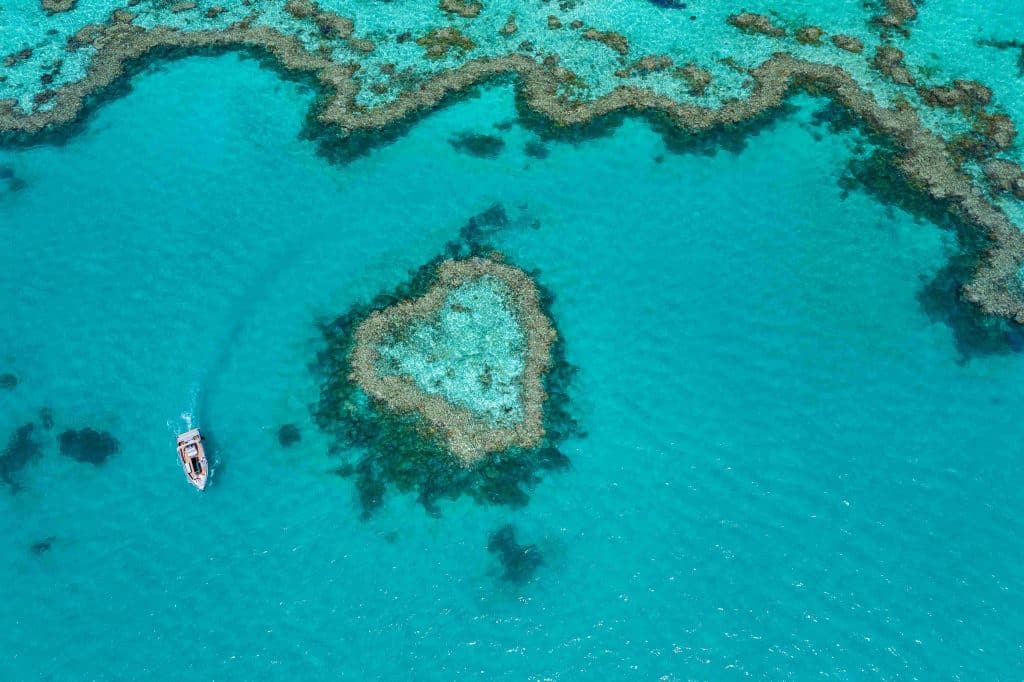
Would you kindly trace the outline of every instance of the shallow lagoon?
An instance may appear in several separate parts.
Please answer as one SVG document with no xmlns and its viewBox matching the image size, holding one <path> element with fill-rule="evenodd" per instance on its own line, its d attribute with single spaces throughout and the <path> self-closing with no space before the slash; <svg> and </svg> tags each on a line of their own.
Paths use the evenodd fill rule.
<svg viewBox="0 0 1024 682">
<path fill-rule="evenodd" d="M 0 193 L 3 364 L 20 382 L 0 395 L 0 440 L 50 406 L 56 420 L 40 461 L 23 469 L 24 493 L 0 495 L 3 678 L 238 677 L 572 677 L 576 671 L 647 678 L 842 675 L 1006 677 L 1021 666 L 1020 463 L 1017 441 L 1024 364 L 1015 353 L 960 361 L 949 327 L 928 320 L 916 295 L 953 248 L 952 236 L 855 191 L 844 200 L 837 179 L 856 142 L 813 125 L 813 100 L 754 136 L 740 153 L 673 155 L 643 122 L 627 121 L 611 135 L 575 144 L 549 143 L 544 161 L 523 154 L 530 131 L 493 127 L 516 116 L 510 89 L 496 88 L 427 117 L 402 138 L 345 167 L 330 167 L 298 135 L 311 93 L 230 55 L 153 67 L 128 96 L 104 105 L 66 145 L 0 152 L 25 187 Z M 389 495 L 381 512 L 361 523 L 352 485 L 333 475 L 325 444 L 310 423 L 318 320 L 395 284 L 438 253 L 469 219 L 496 201 L 521 220 L 494 240 L 519 266 L 539 269 L 571 362 L 579 367 L 572 407 L 586 434 L 565 444 L 574 467 L 545 477 L 524 510 L 482 507 L 465 500 L 445 504 L 437 520 L 405 496 Z M 198 417 L 218 461 L 212 490 L 199 497 L 182 481 L 172 449 L 183 411 Z M 487 537 L 508 521 L 545 559 L 528 584 L 506 583 Z M 100 469 L 59 455 L 57 433 L 84 426 L 114 433 L 122 449 Z M 502 135 L 506 148 L 493 160 L 457 153 L 447 141 L 465 130 Z M 302 442 L 282 450 L 275 435 L 284 422 L 301 426 Z M 56 535 L 44 554 L 29 548 Z M 186 632 L 199 641 L 184 657 Z"/>
</svg>

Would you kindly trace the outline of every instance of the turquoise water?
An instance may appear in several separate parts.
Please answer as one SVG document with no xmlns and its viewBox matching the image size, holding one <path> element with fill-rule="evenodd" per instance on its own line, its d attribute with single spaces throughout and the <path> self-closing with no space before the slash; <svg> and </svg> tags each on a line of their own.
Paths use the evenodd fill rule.
<svg viewBox="0 0 1024 682">
<path fill-rule="evenodd" d="M 1020 428 L 1024 363 L 1014 352 L 961 355 L 951 327 L 927 315 L 918 294 L 956 249 L 954 234 L 837 182 L 864 143 L 856 133 L 833 134 L 814 117 L 824 104 L 809 98 L 731 151 L 675 153 L 643 121 L 631 120 L 597 139 L 546 143 L 546 159 L 525 154 L 532 130 L 494 127 L 516 118 L 511 88 L 496 86 L 426 117 L 399 139 L 346 166 L 329 166 L 299 134 L 312 93 L 234 55 L 161 64 L 133 81 L 132 93 L 102 106 L 64 144 L 0 150 L 0 163 L 20 181 L 0 191 L 1 372 L 18 376 L 16 388 L 0 391 L 0 444 L 25 422 L 34 422 L 43 455 L 19 472 L 22 492 L 0 491 L 0 642 L 2 679 L 391 679 L 762 678 L 1017 678 L 1023 659 Z M 523 509 L 477 505 L 465 498 L 442 502 L 439 519 L 425 513 L 412 496 L 389 491 L 380 510 L 362 522 L 354 486 L 338 476 L 309 412 L 317 397 L 318 322 L 399 284 L 496 201 L 514 218 L 490 239 L 515 265 L 538 270 L 576 375 L 569 397 L 582 432 L 562 445 L 573 467 L 545 474 Z M 215 463 L 212 488 L 199 495 L 184 482 L 172 448 L 185 416 L 204 428 Z M 487 538 L 506 522 L 544 558 L 529 581 L 508 582 Z M 85 426 L 112 433 L 121 450 L 99 467 L 60 455 L 56 434 Z M 448 141 L 466 131 L 499 135 L 506 145 L 494 159 L 459 153 Z M 276 434 L 286 422 L 300 426 L 302 441 L 284 449 Z M 40 426 L 43 406 L 53 410 L 53 430 Z M 48 552 L 29 548 L 52 536 Z"/>
</svg>

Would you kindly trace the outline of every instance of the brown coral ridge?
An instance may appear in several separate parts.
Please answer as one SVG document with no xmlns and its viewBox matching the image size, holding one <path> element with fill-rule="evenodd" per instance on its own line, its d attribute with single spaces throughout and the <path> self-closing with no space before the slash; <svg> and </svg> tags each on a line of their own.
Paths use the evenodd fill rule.
<svg viewBox="0 0 1024 682">
<path fill-rule="evenodd" d="M 621 34 L 614 31 L 600 31 L 596 29 L 589 28 L 580 35 L 584 39 L 602 43 L 622 56 L 626 56 L 629 51 L 629 44 L 627 38 Z"/>
<path fill-rule="evenodd" d="M 451 14 L 455 14 L 462 17 L 471 19 L 477 17 L 483 9 L 483 4 L 476 0 L 469 1 L 463 0 L 440 0 L 439 8 L 445 12 Z"/>
<path fill-rule="evenodd" d="M 886 14 L 875 17 L 874 22 L 886 28 L 894 29 L 905 35 L 910 34 L 904 25 L 913 20 L 917 17 L 917 10 L 913 0 L 885 0 Z"/>
<path fill-rule="evenodd" d="M 777 26 L 772 22 L 771 18 L 765 15 L 747 12 L 731 15 L 726 20 L 728 24 L 748 34 L 759 34 L 771 37 L 783 37 L 787 34 L 785 29 Z"/>
<path fill-rule="evenodd" d="M 666 55 L 647 55 L 635 61 L 623 68 L 614 72 L 617 77 L 624 78 L 634 75 L 640 76 L 644 76 L 669 69 L 674 65 L 672 58 Z"/>
<path fill-rule="evenodd" d="M 976 228 L 991 244 L 964 290 L 964 295 L 987 313 L 1024 323 L 1024 294 L 1016 274 L 1024 261 L 1024 236 L 965 174 L 940 137 L 925 128 L 913 108 L 904 103 L 885 109 L 841 67 L 804 61 L 779 52 L 749 72 L 754 85 L 747 99 L 729 99 L 717 110 L 676 101 L 647 89 L 625 84 L 592 101 L 570 100 L 560 90 L 559 72 L 521 54 L 471 60 L 400 94 L 395 100 L 367 110 L 354 104 L 358 86 L 353 77 L 356 66 L 337 64 L 326 57 L 306 51 L 298 39 L 265 26 L 256 26 L 243 22 L 218 31 L 181 32 L 164 27 L 147 30 L 132 25 L 119 12 L 96 41 L 97 50 L 86 78 L 52 91 L 52 107 L 23 114 L 12 100 L 0 101 L 0 132 L 28 137 L 75 121 L 92 97 L 124 78 L 130 65 L 146 57 L 185 54 L 209 48 L 247 50 L 266 55 L 286 74 L 313 76 L 325 92 L 312 116 L 319 128 L 341 145 L 391 128 L 450 101 L 455 94 L 466 92 L 479 85 L 512 76 L 518 77 L 518 94 L 522 111 L 541 117 L 558 130 L 602 120 L 613 114 L 636 113 L 651 117 L 671 129 L 697 134 L 754 120 L 781 108 L 793 91 L 804 90 L 831 98 L 874 131 L 892 141 L 897 153 L 893 162 L 914 188 L 949 206 L 962 220 Z M 979 134 L 992 133 L 997 146 L 1012 140 L 1010 127 L 996 119 L 983 127 Z"/>
<path fill-rule="evenodd" d="M 700 67 L 693 63 L 690 63 L 678 69 L 678 75 L 686 81 L 689 87 L 688 91 L 691 96 L 700 96 L 704 94 L 713 81 L 713 77 L 710 71 Z"/>
<path fill-rule="evenodd" d="M 970 80 L 956 80 L 949 86 L 919 87 L 917 91 L 924 101 L 931 106 L 949 108 L 962 106 L 973 107 L 982 107 L 990 103 L 992 96 L 991 89 L 980 83 Z"/>
<path fill-rule="evenodd" d="M 843 34 L 834 34 L 830 39 L 836 47 L 845 51 L 857 54 L 861 53 L 864 48 L 864 43 L 859 39 L 855 37 Z"/>
<path fill-rule="evenodd" d="M 324 38 L 333 38 L 343 41 L 349 48 L 358 53 L 367 54 L 373 52 L 376 48 L 376 44 L 371 40 L 354 37 L 355 24 L 353 20 L 331 11 L 322 9 L 319 5 L 311 0 L 288 0 L 284 10 L 297 19 L 311 19 Z"/>
<path fill-rule="evenodd" d="M 49 14 L 54 14 L 67 12 L 71 10 L 75 7 L 77 0 L 42 0 L 41 3 L 42 8 Z"/>
<path fill-rule="evenodd" d="M 878 47 L 874 56 L 871 61 L 872 66 L 898 84 L 908 86 L 914 85 L 916 80 L 906 67 L 904 63 L 904 53 L 896 48 L 884 45 Z"/>
<path fill-rule="evenodd" d="M 797 30 L 796 34 L 796 38 L 801 44 L 816 45 L 820 45 L 822 36 L 825 34 L 825 31 L 819 27 L 815 26 L 805 26 Z"/>
<path fill-rule="evenodd" d="M 471 466 L 490 452 L 503 451 L 516 447 L 526 449 L 535 447 L 544 436 L 543 406 L 547 397 L 543 381 L 551 363 L 551 347 L 555 340 L 554 328 L 542 310 L 538 290 L 532 279 L 521 270 L 488 258 L 472 257 L 467 259 L 446 261 L 438 267 L 434 284 L 422 297 L 400 302 L 385 310 L 372 313 L 356 330 L 349 379 L 360 386 L 369 396 L 392 412 L 399 414 L 418 413 L 432 432 L 440 434 L 448 450 L 466 466 Z M 466 408 L 454 405 L 439 395 L 424 393 L 409 376 L 381 375 L 379 371 L 379 346 L 398 335 L 411 324 L 431 319 L 444 305 L 449 293 L 466 283 L 486 276 L 497 278 L 507 286 L 509 302 L 523 330 L 525 341 L 525 365 L 519 380 L 519 396 L 524 418 L 510 426 L 496 425 Z"/>
<path fill-rule="evenodd" d="M 1010 193 L 1018 199 L 1024 200 L 1024 168 L 1012 161 L 1000 159 L 994 159 L 985 164 L 983 170 L 993 192 L 1000 193 Z"/>
</svg>

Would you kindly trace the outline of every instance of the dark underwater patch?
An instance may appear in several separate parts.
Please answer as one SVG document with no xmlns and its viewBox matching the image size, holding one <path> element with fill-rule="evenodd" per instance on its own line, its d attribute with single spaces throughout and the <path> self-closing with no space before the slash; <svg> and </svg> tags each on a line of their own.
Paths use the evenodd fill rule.
<svg viewBox="0 0 1024 682">
<path fill-rule="evenodd" d="M 686 3 L 679 0 L 649 0 L 650 3 L 661 8 L 668 9 L 686 9 L 687 5 Z"/>
<path fill-rule="evenodd" d="M 497 157 L 504 150 L 505 142 L 501 137 L 486 134 L 466 132 L 462 132 L 449 139 L 449 144 L 458 152 L 469 154 L 476 157 L 492 159 Z"/>
<path fill-rule="evenodd" d="M 19 382 L 18 377 L 11 373 L 0 374 L 0 390 L 12 390 L 16 388 Z"/>
<path fill-rule="evenodd" d="M 301 432 L 296 424 L 284 424 L 278 430 L 277 437 L 279 444 L 283 447 L 290 447 L 301 441 Z"/>
<path fill-rule="evenodd" d="M 52 547 L 57 538 L 54 536 L 50 536 L 34 543 L 30 546 L 29 551 L 34 555 L 39 556 L 49 551 Z"/>
<path fill-rule="evenodd" d="M 6 447 L 0 457 L 0 480 L 7 484 L 11 492 L 17 492 L 23 489 L 20 480 L 20 471 L 28 464 L 41 456 L 41 445 L 33 438 L 34 424 L 28 423 L 18 428 L 10 437 Z"/>
<path fill-rule="evenodd" d="M 52 409 L 48 407 L 42 407 L 39 411 L 39 417 L 42 427 L 46 430 L 50 430 L 54 425 L 54 414 Z"/>
<path fill-rule="evenodd" d="M 571 435 L 579 434 L 578 425 L 570 413 L 567 391 L 576 370 L 567 362 L 561 334 L 552 348 L 552 365 L 543 381 L 548 397 L 544 409 L 545 437 L 537 447 L 527 450 L 517 449 L 491 454 L 473 468 L 465 468 L 424 427 L 416 415 L 393 414 L 373 402 L 350 378 L 349 358 L 355 330 L 370 314 L 404 300 L 422 295 L 432 285 L 436 267 L 445 260 L 486 254 L 492 251 L 485 241 L 497 231 L 514 224 L 499 203 L 467 221 L 458 239 L 448 243 L 441 254 L 414 272 L 407 281 L 363 304 L 356 305 L 337 318 L 318 324 L 324 343 L 313 369 L 321 378 L 320 400 L 312 409 L 317 426 L 332 438 L 331 454 L 347 457 L 334 471 L 335 475 L 354 480 L 364 520 L 383 504 L 389 489 L 416 495 L 420 504 L 432 515 L 440 515 L 439 501 L 467 496 L 479 503 L 521 507 L 528 503 L 530 490 L 540 482 L 544 472 L 568 468 L 569 460 L 557 446 Z M 538 282 L 542 308 L 554 325 L 550 312 L 552 296 Z"/>
<path fill-rule="evenodd" d="M 96 466 L 102 465 L 109 457 L 118 452 L 119 448 L 119 443 L 111 434 L 95 430 L 90 427 L 78 430 L 66 430 L 59 435 L 58 441 L 61 454 L 80 462 L 92 464 Z"/>
<path fill-rule="evenodd" d="M 501 579 L 505 581 L 520 584 L 528 582 L 533 576 L 537 569 L 544 563 L 543 558 L 537 546 L 533 544 L 524 545 L 517 542 L 515 528 L 510 524 L 505 524 L 494 531 L 490 534 L 487 547 L 488 552 L 496 554 L 502 567 Z"/>
<path fill-rule="evenodd" d="M 546 159 L 549 155 L 549 151 L 546 145 L 542 142 L 538 140 L 528 140 L 524 146 L 524 153 L 528 156 L 538 159 Z"/>
<path fill-rule="evenodd" d="M 0 180 L 10 193 L 18 192 L 24 189 L 27 185 L 25 180 L 17 176 L 13 168 L 9 166 L 0 166 Z"/>
</svg>

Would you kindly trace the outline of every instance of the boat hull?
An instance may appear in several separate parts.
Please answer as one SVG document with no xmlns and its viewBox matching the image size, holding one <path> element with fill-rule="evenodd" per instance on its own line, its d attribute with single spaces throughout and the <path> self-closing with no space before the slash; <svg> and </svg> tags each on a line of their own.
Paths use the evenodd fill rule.
<svg viewBox="0 0 1024 682">
<path fill-rule="evenodd" d="M 202 437 L 198 429 L 194 429 L 179 435 L 177 441 L 177 448 L 179 459 L 186 477 L 191 484 L 199 490 L 204 490 L 207 484 L 209 476 L 209 469 Z"/>
</svg>

